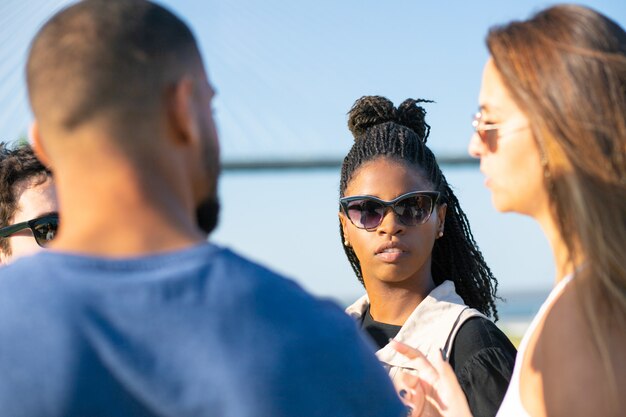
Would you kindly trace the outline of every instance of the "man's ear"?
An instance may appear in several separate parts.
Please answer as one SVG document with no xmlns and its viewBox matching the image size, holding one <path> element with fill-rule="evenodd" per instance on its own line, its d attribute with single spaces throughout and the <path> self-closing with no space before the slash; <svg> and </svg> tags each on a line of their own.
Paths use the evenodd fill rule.
<svg viewBox="0 0 626 417">
<path fill-rule="evenodd" d="M 195 141 L 199 141 L 200 133 L 194 98 L 194 92 L 195 84 L 191 77 L 186 76 L 181 79 L 168 91 L 167 98 L 167 111 L 170 124 L 173 132 L 172 139 L 179 143 L 190 143 Z"/>
<path fill-rule="evenodd" d="M 29 137 L 32 143 L 32 147 L 35 155 L 43 165 L 50 168 L 51 167 L 50 160 L 46 151 L 43 145 L 38 123 L 35 119 L 31 124 L 29 128 Z"/>
</svg>

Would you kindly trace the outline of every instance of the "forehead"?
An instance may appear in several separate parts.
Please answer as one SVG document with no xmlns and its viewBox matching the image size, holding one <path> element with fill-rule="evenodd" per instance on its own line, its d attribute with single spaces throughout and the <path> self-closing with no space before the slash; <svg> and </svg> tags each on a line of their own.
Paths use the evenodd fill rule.
<svg viewBox="0 0 626 417">
<path fill-rule="evenodd" d="M 422 173 L 418 168 L 407 163 L 393 158 L 381 157 L 374 160 L 366 162 L 359 167 L 352 177 L 346 188 L 345 195 L 372 195 L 386 200 L 391 199 L 410 191 L 425 190 L 431 190 L 432 186 L 424 177 Z"/>
<path fill-rule="evenodd" d="M 19 182 L 15 184 L 17 207 L 14 217 L 13 222 L 17 223 L 35 218 L 48 213 L 58 211 L 58 207 L 55 189 L 53 181 L 51 177 L 47 177 L 42 181 L 43 177 L 34 177 Z"/>
<path fill-rule="evenodd" d="M 500 73 L 494 63 L 493 59 L 489 58 L 484 67 L 481 87 L 479 97 L 479 105 L 481 111 L 490 114 L 501 114 L 506 115 L 513 111 L 518 110 L 517 106 L 510 95 L 508 90 L 504 84 Z"/>
<path fill-rule="evenodd" d="M 32 189 L 42 189 L 38 186 L 43 185 L 52 184 L 52 179 L 47 173 L 42 171 L 28 177 L 19 180 L 15 182 L 12 186 L 12 193 L 16 201 L 19 200 L 21 195 L 26 191 Z"/>
</svg>

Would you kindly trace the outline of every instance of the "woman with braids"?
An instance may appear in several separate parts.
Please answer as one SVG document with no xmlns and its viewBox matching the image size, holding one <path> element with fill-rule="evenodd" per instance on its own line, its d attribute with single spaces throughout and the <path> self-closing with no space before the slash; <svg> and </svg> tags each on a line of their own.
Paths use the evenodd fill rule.
<svg viewBox="0 0 626 417">
<path fill-rule="evenodd" d="M 549 8 L 524 21 L 517 21 L 491 30 L 486 38 L 490 56 L 485 66 L 479 100 L 480 110 L 474 121 L 475 134 L 470 141 L 469 152 L 479 158 L 494 205 L 499 211 L 523 213 L 532 217 L 539 223 L 551 244 L 556 268 L 555 285 L 523 338 L 510 385 L 497 416 L 503 417 L 550 416 L 626 416 L 626 270 L 626 81 L 626 31 L 609 18 L 585 7 L 565 5 Z M 462 417 L 470 414 L 452 371 L 443 360 L 435 358 L 433 367 L 417 351 L 394 342 L 398 350 L 413 358 L 420 377 L 406 378 L 406 400 L 414 410 L 413 415 Z"/>
<path fill-rule="evenodd" d="M 387 344 L 392 337 L 422 351 L 429 357 L 440 354 L 440 349 L 448 355 L 474 413 L 481 416 L 494 416 L 508 386 L 516 352 L 509 340 L 486 316 L 498 317 L 494 300 L 497 283 L 476 245 L 466 218 L 426 142 L 430 127 L 424 120 L 425 110 L 417 104 L 426 100 L 406 100 L 397 109 L 385 97 L 369 96 L 357 100 L 350 112 L 348 125 L 356 141 L 343 162 L 340 186 L 340 232 L 346 255 L 367 294 L 347 309 L 378 346 L 377 356 L 386 367 L 394 381 L 402 374 L 399 370 L 413 369 L 408 360 Z"/>
</svg>

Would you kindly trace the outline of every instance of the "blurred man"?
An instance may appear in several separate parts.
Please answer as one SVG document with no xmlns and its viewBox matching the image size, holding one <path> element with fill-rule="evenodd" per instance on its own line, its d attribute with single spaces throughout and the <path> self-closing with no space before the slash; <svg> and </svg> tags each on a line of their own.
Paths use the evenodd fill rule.
<svg viewBox="0 0 626 417">
<path fill-rule="evenodd" d="M 53 169 L 63 217 L 72 219 L 72 228 L 61 227 L 51 249 L 0 270 L 0 414 L 10 416 L 399 416 L 405 414 L 387 376 L 349 318 L 335 305 L 314 300 L 293 283 L 225 249 L 209 244 L 205 239 L 217 221 L 218 140 L 210 109 L 213 94 L 194 38 L 185 24 L 165 9 L 145 1 L 84 0 L 60 12 L 44 25 L 32 43 L 27 66 L 29 97 L 36 121 L 32 134 L 39 157 Z"/>
<path fill-rule="evenodd" d="M 13 149 L 8 147 L 5 143 L 0 143 L 0 263 L 5 264 L 17 258 L 37 252 L 54 238 L 58 224 L 57 201 L 52 177 L 50 171 L 37 159 L 29 145 L 19 146 Z"/>
</svg>

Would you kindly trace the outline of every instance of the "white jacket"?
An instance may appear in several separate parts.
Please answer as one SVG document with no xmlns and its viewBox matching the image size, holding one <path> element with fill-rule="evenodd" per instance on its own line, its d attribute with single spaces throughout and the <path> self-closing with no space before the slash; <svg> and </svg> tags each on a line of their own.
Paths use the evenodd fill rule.
<svg viewBox="0 0 626 417">
<path fill-rule="evenodd" d="M 454 283 L 450 281 L 445 281 L 435 288 L 414 310 L 399 331 L 395 339 L 421 351 L 431 362 L 435 355 L 440 355 L 439 349 L 443 350 L 447 357 L 450 353 L 456 334 L 463 323 L 471 317 L 486 317 L 478 311 L 465 305 L 461 297 L 456 293 Z M 393 381 L 399 375 L 398 369 L 415 370 L 411 365 L 409 359 L 398 353 L 391 346 L 386 345 L 376 352 L 377 357 L 384 365 Z M 345 310 L 353 319 L 360 321 L 369 303 L 368 295 L 364 295 Z"/>
</svg>

